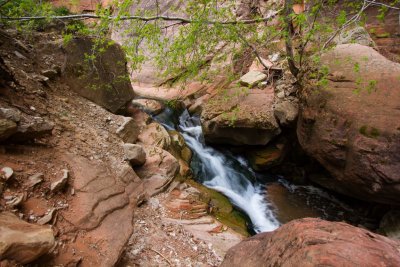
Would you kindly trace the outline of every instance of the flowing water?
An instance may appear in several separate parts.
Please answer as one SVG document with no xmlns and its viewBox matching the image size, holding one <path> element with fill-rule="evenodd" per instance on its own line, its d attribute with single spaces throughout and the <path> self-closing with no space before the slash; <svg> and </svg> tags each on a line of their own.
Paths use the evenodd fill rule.
<svg viewBox="0 0 400 267">
<path fill-rule="evenodd" d="M 226 155 L 209 146 L 205 145 L 203 137 L 201 125 L 198 117 L 191 117 L 186 109 L 179 118 L 178 129 L 183 136 L 188 146 L 192 149 L 194 156 L 192 169 L 194 170 L 196 178 L 201 180 L 204 185 L 221 193 L 228 197 L 233 204 L 245 213 L 250 219 L 255 232 L 259 232 L 272 231 L 279 227 L 279 223 L 275 216 L 271 206 L 266 201 L 265 192 L 262 185 L 258 183 L 254 173 L 243 159 Z M 168 129 L 174 128 L 172 123 L 167 124 L 165 119 L 158 118 Z"/>
<path fill-rule="evenodd" d="M 281 224 L 297 218 L 310 217 L 318 217 L 330 220 L 348 221 L 347 219 L 355 214 L 354 210 L 344 204 L 329 193 L 321 189 L 311 186 L 295 186 L 281 177 L 266 178 L 264 173 L 262 179 L 258 179 L 260 174 L 254 172 L 243 157 L 234 155 L 227 151 L 218 150 L 205 144 L 199 117 L 191 117 L 186 109 L 178 118 L 172 109 L 166 109 L 164 112 L 154 118 L 166 128 L 172 130 L 178 130 L 183 136 L 187 144 L 193 152 L 193 158 L 191 164 L 191 168 L 197 180 L 209 188 L 216 190 L 228 197 L 235 206 L 247 215 L 251 222 L 252 229 L 257 233 L 275 230 Z"/>
</svg>

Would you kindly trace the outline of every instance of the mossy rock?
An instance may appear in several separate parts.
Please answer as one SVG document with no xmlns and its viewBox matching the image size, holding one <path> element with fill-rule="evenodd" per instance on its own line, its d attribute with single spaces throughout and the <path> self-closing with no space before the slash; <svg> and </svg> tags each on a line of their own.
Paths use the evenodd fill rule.
<svg viewBox="0 0 400 267">
<path fill-rule="evenodd" d="M 174 130 L 168 130 L 171 140 L 171 145 L 170 150 L 169 152 L 177 158 L 184 160 L 189 165 L 192 157 L 192 152 L 188 146 L 187 145 L 182 135 L 178 132 Z"/>
<path fill-rule="evenodd" d="M 214 190 L 208 188 L 200 184 L 193 180 L 187 180 L 186 183 L 191 186 L 197 189 L 201 192 L 200 198 L 204 203 L 208 203 L 212 207 L 211 211 L 211 215 L 215 217 L 219 221 L 223 224 L 229 227 L 235 231 L 245 236 L 249 236 L 246 220 L 245 216 L 240 212 L 234 209 L 233 205 L 230 203 L 229 199 L 222 194 Z"/>
<path fill-rule="evenodd" d="M 267 146 L 259 148 L 249 150 L 246 154 L 251 165 L 255 170 L 259 171 L 263 170 L 267 170 L 281 163 L 286 153 L 287 149 L 286 142 L 271 144 Z"/>
<path fill-rule="evenodd" d="M 184 147 L 181 151 L 181 156 L 182 160 L 183 160 L 187 163 L 189 164 L 191 160 L 192 156 L 192 152 L 188 147 Z"/>
</svg>

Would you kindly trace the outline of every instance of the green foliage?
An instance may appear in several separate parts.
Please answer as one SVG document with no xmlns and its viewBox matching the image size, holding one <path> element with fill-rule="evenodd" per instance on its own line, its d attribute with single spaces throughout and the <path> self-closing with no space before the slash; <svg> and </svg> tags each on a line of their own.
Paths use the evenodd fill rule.
<svg viewBox="0 0 400 267">
<path fill-rule="evenodd" d="M 0 11 L 2 16 L 9 17 L 27 17 L 43 16 L 48 17 L 48 19 L 42 20 L 13 21 L 4 21 L 3 23 L 17 27 L 17 29 L 22 30 L 40 29 L 42 28 L 51 21 L 50 17 L 65 12 L 59 8 L 54 8 L 49 2 L 37 0 L 13 0 L 0 7 Z"/>
<path fill-rule="evenodd" d="M 70 10 L 66 7 L 64 6 L 60 6 L 62 7 L 57 7 L 53 8 L 54 14 L 54 15 L 59 16 L 64 16 L 69 15 L 71 14 Z"/>
<path fill-rule="evenodd" d="M 125 21 L 124 16 L 131 16 L 150 17 L 162 14 L 158 2 L 153 9 L 144 8 L 146 1 L 136 0 L 114 0 L 112 9 L 99 6 L 94 13 L 99 16 L 98 20 L 81 22 L 74 21 L 66 23 L 63 33 L 65 45 L 76 35 L 90 36 L 94 38 L 95 42 L 92 54 L 86 56 L 88 61 L 94 60 L 97 53 L 102 53 L 107 46 L 111 29 L 119 29 L 119 33 L 124 41 L 123 46 L 132 70 L 140 69 L 144 62 L 153 59 L 156 65 L 161 71 L 162 76 L 168 78 L 173 82 L 190 78 L 196 76 L 201 80 L 212 80 L 211 60 L 215 55 L 219 55 L 221 60 L 228 58 L 228 54 L 233 55 L 238 51 L 243 51 L 243 47 L 250 47 L 254 50 L 273 50 L 275 44 L 281 39 L 291 40 L 293 44 L 291 50 L 293 55 L 288 54 L 287 58 L 300 70 L 300 74 L 296 75 L 300 83 L 306 73 L 313 79 L 318 78 L 320 85 L 325 86 L 327 82 L 325 70 L 311 71 L 319 68 L 320 56 L 329 46 L 329 40 L 348 25 L 350 17 L 359 12 L 363 5 L 363 1 L 339 1 L 334 0 L 320 1 L 313 0 L 308 2 L 308 11 L 298 14 L 292 12 L 287 16 L 282 11 L 278 18 L 281 23 L 275 24 L 263 23 L 245 24 L 239 22 L 235 24 L 223 24 L 223 22 L 237 20 L 235 13 L 235 1 L 201 0 L 184 1 L 176 6 L 168 6 L 170 14 L 180 14 L 184 18 L 190 19 L 192 23 L 158 20 L 146 21 L 134 19 Z M 44 16 L 49 19 L 6 22 L 22 29 L 42 28 L 51 21 L 50 17 L 71 14 L 66 7 L 53 8 L 48 1 L 40 0 L 14 0 L 0 7 L 2 15 L 10 17 L 33 16 Z M 386 6 L 381 6 L 379 16 L 383 20 L 390 8 Z M 365 20 L 364 14 L 360 14 L 359 18 L 350 24 L 362 24 Z M 397 6 L 400 0 L 389 1 L 389 6 Z M 254 19 L 260 18 L 259 13 L 255 12 L 250 17 Z M 372 81 L 366 89 L 372 91 L 375 85 Z M 65 3 L 71 5 L 77 4 L 77 0 L 71 0 Z M 291 4 L 301 4 L 303 1 L 293 0 Z M 355 72 L 360 72 L 359 65 L 354 65 Z M 342 5 L 343 9 L 335 10 L 338 4 Z M 133 12 L 131 6 L 136 6 Z M 293 26 L 290 30 L 289 23 Z"/>
</svg>

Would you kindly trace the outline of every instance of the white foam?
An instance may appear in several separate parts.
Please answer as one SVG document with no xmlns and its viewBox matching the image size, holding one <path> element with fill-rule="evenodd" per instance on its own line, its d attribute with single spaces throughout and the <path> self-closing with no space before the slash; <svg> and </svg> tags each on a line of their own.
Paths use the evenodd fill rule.
<svg viewBox="0 0 400 267">
<path fill-rule="evenodd" d="M 269 207 L 262 189 L 259 185 L 253 185 L 245 175 L 231 167 L 231 164 L 228 164 L 229 159 L 213 148 L 204 145 L 201 126 L 199 126 L 199 121 L 191 117 L 186 110 L 180 118 L 180 128 L 183 132 L 183 135 L 188 145 L 197 155 L 201 161 L 202 165 L 211 176 L 204 183 L 205 186 L 220 192 L 229 198 L 231 202 L 247 214 L 252 222 L 254 230 L 258 232 L 272 231 L 279 227 L 279 223 L 272 211 Z M 236 163 L 243 166 L 243 161 Z"/>
</svg>

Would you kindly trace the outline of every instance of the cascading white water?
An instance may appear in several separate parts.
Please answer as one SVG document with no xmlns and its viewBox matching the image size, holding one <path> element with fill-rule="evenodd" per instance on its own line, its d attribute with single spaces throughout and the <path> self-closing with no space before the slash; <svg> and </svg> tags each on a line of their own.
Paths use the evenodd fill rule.
<svg viewBox="0 0 400 267">
<path fill-rule="evenodd" d="M 254 184 L 241 172 L 232 167 L 236 164 L 244 166 L 245 162 L 238 160 L 238 161 L 231 159 L 214 149 L 205 145 L 203 140 L 202 129 L 198 118 L 191 117 L 186 110 L 179 119 L 179 127 L 188 145 L 198 157 L 201 162 L 201 167 L 207 178 L 202 182 L 206 186 L 220 192 L 229 198 L 231 202 L 247 214 L 252 222 L 254 230 L 258 233 L 261 232 L 272 231 L 279 227 L 279 223 L 270 209 L 263 193 L 261 185 Z"/>
</svg>

